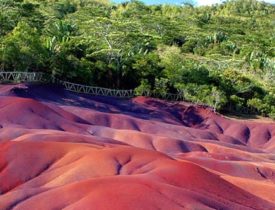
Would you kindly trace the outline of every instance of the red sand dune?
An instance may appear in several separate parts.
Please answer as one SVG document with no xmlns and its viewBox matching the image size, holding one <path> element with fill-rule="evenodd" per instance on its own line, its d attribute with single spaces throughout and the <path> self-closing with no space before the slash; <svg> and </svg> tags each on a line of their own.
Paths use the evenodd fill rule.
<svg viewBox="0 0 275 210">
<path fill-rule="evenodd" d="M 275 209 L 275 123 L 265 123 L 235 120 L 231 120 L 212 112 L 209 108 L 192 106 L 186 103 L 175 103 L 142 97 L 128 100 L 72 94 L 54 86 L 26 85 L 0 85 L 0 210 L 12 209 L 23 210 L 63 209 L 70 210 L 101 209 L 105 210 L 138 209 L 165 209 L 169 210 L 186 209 L 260 209 L 258 210 Z"/>
</svg>

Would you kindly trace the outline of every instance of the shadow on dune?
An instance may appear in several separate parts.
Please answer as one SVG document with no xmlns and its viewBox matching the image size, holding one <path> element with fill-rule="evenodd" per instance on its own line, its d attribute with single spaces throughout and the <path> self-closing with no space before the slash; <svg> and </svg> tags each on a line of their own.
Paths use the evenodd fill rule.
<svg viewBox="0 0 275 210">
<path fill-rule="evenodd" d="M 22 210 L 37 209 L 86 209 L 90 207 L 97 209 L 245 209 L 274 209 L 275 173 L 275 124 L 268 124 L 226 119 L 221 115 L 213 113 L 209 108 L 181 102 L 176 103 L 144 97 L 137 97 L 129 100 L 72 93 L 64 90 L 60 87 L 49 85 L 20 84 L 0 86 L 0 209 L 18 209 Z"/>
<path fill-rule="evenodd" d="M 189 127 L 199 126 L 204 120 L 197 112 L 196 108 L 192 106 L 179 105 L 179 103 L 169 103 L 161 100 L 142 97 L 138 97 L 131 100 L 112 97 L 97 96 L 93 96 L 85 94 L 77 94 L 64 90 L 61 86 L 45 84 L 44 85 L 34 84 L 23 84 L 25 85 L 15 86 L 6 94 L 19 97 L 29 98 L 45 102 L 56 103 L 63 106 L 75 106 L 95 110 L 100 112 L 118 114 L 123 114 L 142 119 L 149 120 L 156 120 L 168 123 L 182 125 Z"/>
</svg>

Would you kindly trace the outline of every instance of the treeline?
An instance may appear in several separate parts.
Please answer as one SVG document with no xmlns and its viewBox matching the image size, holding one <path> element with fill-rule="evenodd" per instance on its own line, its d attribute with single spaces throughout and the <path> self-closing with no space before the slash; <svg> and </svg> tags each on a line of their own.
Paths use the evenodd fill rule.
<svg viewBox="0 0 275 210">
<path fill-rule="evenodd" d="M 0 71 L 39 71 L 46 72 L 60 78 L 79 83 L 119 89 L 134 89 L 141 94 L 149 90 L 157 94 L 174 93 L 182 93 L 186 100 L 208 104 L 222 111 L 232 111 L 241 112 L 244 108 L 252 113 L 275 117 L 275 51 L 274 28 L 275 6 L 255 0 L 230 0 L 220 5 L 201 7 L 194 7 L 190 4 L 185 4 L 181 6 L 161 5 L 148 6 L 139 1 L 131 1 L 120 4 L 114 4 L 107 1 L 85 0 L 0 0 Z"/>
</svg>

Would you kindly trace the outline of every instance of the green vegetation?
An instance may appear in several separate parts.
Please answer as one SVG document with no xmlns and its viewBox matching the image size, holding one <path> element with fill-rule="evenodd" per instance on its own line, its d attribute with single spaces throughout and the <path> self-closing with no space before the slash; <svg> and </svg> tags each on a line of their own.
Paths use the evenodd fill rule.
<svg viewBox="0 0 275 210">
<path fill-rule="evenodd" d="M 136 89 L 136 93 L 148 94 L 149 91 L 159 94 L 172 93 L 183 93 L 186 100 L 210 105 L 221 111 L 249 112 L 268 116 L 275 117 L 275 33 L 274 28 L 275 6 L 254 0 L 229 0 L 222 4 L 209 7 L 194 7 L 188 3 L 183 6 L 159 5 L 147 6 L 137 0 L 121 4 L 112 4 L 107 1 L 83 0 L 0 0 L 0 71 L 39 71 L 46 72 L 60 78 L 79 83 L 119 89 Z"/>
</svg>

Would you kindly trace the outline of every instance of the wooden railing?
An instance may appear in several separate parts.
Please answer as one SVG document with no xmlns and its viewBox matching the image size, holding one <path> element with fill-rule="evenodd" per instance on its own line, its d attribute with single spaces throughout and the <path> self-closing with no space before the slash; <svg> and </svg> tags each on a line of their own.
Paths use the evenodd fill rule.
<svg viewBox="0 0 275 210">
<path fill-rule="evenodd" d="M 147 96 L 164 99 L 176 101 L 183 100 L 183 93 L 175 94 L 166 93 L 164 94 L 160 94 L 148 91 L 140 94 L 136 94 L 134 90 L 122 90 L 105 88 L 85 85 L 73 83 L 57 79 L 49 76 L 41 72 L 0 72 L 0 83 L 9 83 L 32 82 L 43 82 L 56 83 L 63 86 L 65 90 L 67 90 L 72 92 L 88 94 L 99 96 L 106 96 L 126 98 L 132 98 L 139 95 L 143 96 Z"/>
</svg>

